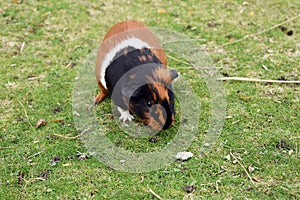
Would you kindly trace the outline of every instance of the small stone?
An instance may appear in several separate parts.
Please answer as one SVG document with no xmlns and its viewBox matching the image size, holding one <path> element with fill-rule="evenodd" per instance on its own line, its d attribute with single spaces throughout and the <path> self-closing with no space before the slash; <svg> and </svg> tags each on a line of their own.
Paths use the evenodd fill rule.
<svg viewBox="0 0 300 200">
<path fill-rule="evenodd" d="M 127 161 L 123 159 L 124 160 L 120 160 L 120 163 L 123 164 Z"/>
<path fill-rule="evenodd" d="M 224 156 L 225 159 L 229 161 L 231 160 L 231 157 L 229 153 L 228 155 Z"/>
<path fill-rule="evenodd" d="M 192 157 L 193 157 L 193 153 L 189 152 L 178 152 L 176 156 L 176 159 L 183 161 L 187 160 Z"/>
<path fill-rule="evenodd" d="M 255 168 L 250 165 L 249 167 L 248 165 L 248 171 L 251 173 L 255 171 Z"/>
</svg>

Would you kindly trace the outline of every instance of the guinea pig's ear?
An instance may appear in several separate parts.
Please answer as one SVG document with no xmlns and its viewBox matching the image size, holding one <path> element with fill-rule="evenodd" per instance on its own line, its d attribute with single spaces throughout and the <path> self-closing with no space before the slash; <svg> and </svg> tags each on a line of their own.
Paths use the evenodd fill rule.
<svg viewBox="0 0 300 200">
<path fill-rule="evenodd" d="M 178 77 L 178 72 L 175 70 L 170 70 L 171 81 L 172 81 L 176 78 Z"/>
</svg>

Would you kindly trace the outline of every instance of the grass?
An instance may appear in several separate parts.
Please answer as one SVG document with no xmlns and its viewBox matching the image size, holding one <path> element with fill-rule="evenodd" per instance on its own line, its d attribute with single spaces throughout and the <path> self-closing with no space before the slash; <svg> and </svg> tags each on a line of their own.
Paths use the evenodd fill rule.
<svg viewBox="0 0 300 200">
<path fill-rule="evenodd" d="M 205 48 L 223 75 L 267 79 L 300 80 L 300 28 L 299 18 L 284 25 L 289 30 L 293 30 L 293 35 L 289 36 L 277 28 L 234 44 L 224 46 L 227 42 L 240 39 L 247 35 L 259 32 L 300 14 L 300 4 L 297 0 L 283 1 L 215 1 L 120 1 L 113 2 L 85 1 L 53 1 L 4 1 L 0 3 L 0 26 L 1 30 L 0 57 L 1 66 L 0 79 L 0 157 L 0 199 L 157 199 L 150 189 L 163 199 L 300 199 L 300 139 L 299 106 L 300 90 L 297 84 L 261 84 L 245 82 L 224 82 L 227 99 L 227 116 L 222 134 L 210 154 L 203 158 L 199 157 L 200 144 L 208 127 L 209 111 L 209 94 L 203 81 L 196 78 L 186 65 L 170 60 L 171 68 L 177 66 L 182 75 L 190 79 L 191 83 L 201 102 L 201 109 L 199 130 L 194 141 L 188 150 L 194 153 L 194 157 L 185 162 L 175 162 L 158 170 L 142 173 L 128 173 L 114 170 L 102 163 L 92 156 L 85 159 L 79 159 L 78 153 L 89 154 L 79 138 L 70 140 L 55 135 L 77 136 L 72 111 L 72 100 L 73 84 L 79 68 L 89 53 L 98 46 L 105 32 L 116 22 L 134 18 L 142 21 L 149 26 L 165 28 L 178 31 L 192 38 L 199 39 L 199 44 Z M 165 145 L 171 138 L 175 131 L 159 133 L 156 137 L 158 142 L 153 144 L 146 139 L 136 139 L 120 133 L 119 129 L 110 119 L 110 99 L 97 106 L 98 120 L 108 120 L 107 129 L 112 129 L 107 138 L 123 148 L 134 151 L 146 152 L 153 151 Z M 47 121 L 46 125 L 36 129 L 34 124 L 41 118 Z M 189 185 L 197 187 L 190 195 L 182 188 Z M 243 167 L 248 171 L 255 184 L 252 184 Z M 232 155 L 239 159 L 240 164 L 236 162 Z M 60 162 L 52 162 L 55 158 Z M 100 116 L 103 111 L 106 115 Z"/>
</svg>

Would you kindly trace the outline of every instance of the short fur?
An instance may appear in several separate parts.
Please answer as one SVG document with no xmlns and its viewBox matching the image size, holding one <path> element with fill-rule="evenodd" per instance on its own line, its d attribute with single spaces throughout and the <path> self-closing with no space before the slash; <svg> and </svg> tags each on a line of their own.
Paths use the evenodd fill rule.
<svg viewBox="0 0 300 200">
<path fill-rule="evenodd" d="M 98 84 L 101 91 L 95 98 L 95 103 L 102 101 L 107 95 L 111 96 L 116 105 L 124 110 L 128 110 L 140 119 L 146 125 L 155 130 L 166 129 L 173 125 L 175 117 L 174 104 L 174 96 L 172 90 L 172 80 L 178 76 L 176 70 L 167 71 L 166 66 L 167 62 L 165 54 L 153 33 L 142 24 L 136 21 L 126 21 L 115 25 L 106 35 L 103 42 L 100 47 L 95 71 Z M 105 53 L 111 55 L 117 49 L 119 44 L 131 37 L 135 38 L 150 46 L 146 46 L 138 49 L 130 45 L 121 48 L 112 59 L 107 66 L 103 66 L 103 60 L 107 59 Z M 104 83 L 100 76 L 104 77 Z M 104 70 L 105 74 L 100 75 Z"/>
</svg>

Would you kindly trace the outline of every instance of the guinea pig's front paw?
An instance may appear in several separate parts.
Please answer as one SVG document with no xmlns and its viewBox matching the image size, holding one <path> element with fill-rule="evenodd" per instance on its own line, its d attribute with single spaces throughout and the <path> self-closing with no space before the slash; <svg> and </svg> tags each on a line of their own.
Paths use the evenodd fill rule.
<svg viewBox="0 0 300 200">
<path fill-rule="evenodd" d="M 125 123 L 126 121 L 130 121 L 128 122 L 133 121 L 131 120 L 135 118 L 129 113 L 129 110 L 123 110 L 122 108 L 118 107 L 118 111 L 120 112 L 121 116 L 118 118 Z"/>
</svg>

